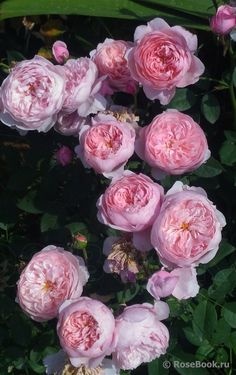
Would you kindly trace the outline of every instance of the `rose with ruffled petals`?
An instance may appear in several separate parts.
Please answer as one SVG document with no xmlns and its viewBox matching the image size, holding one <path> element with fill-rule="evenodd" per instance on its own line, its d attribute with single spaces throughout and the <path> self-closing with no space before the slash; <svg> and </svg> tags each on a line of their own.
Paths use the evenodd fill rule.
<svg viewBox="0 0 236 375">
<path fill-rule="evenodd" d="M 92 113 L 104 110 L 106 105 L 106 101 L 100 93 L 102 83 L 102 79 L 98 79 L 98 70 L 94 62 L 86 57 L 82 57 L 77 59 L 69 59 L 63 67 L 66 77 L 66 85 L 65 89 L 66 95 L 62 110 L 65 112 L 70 113 L 77 111 L 80 116 L 85 117 Z"/>
<path fill-rule="evenodd" d="M 21 274 L 17 287 L 17 293 L 18 301 L 22 309 L 33 319 L 37 321 L 45 321 L 53 318 L 57 316 L 59 306 L 67 299 L 75 299 L 81 296 L 84 286 L 88 279 L 89 275 L 82 258 L 75 256 L 62 248 L 50 245 L 34 255 L 33 257 Z"/>
<path fill-rule="evenodd" d="M 0 120 L 7 125 L 24 131 L 33 130 L 40 132 L 46 132 L 56 123 L 57 113 L 61 110 L 65 97 L 65 79 L 62 67 L 53 65 L 52 63 L 40 56 L 36 56 L 31 60 L 25 60 L 17 64 L 11 71 L 9 75 L 3 82 L 1 88 L 1 107 Z"/>
<path fill-rule="evenodd" d="M 101 302 L 87 297 L 82 297 L 75 302 L 71 301 L 67 301 L 60 307 L 57 330 L 61 345 L 65 352 L 69 355 L 72 365 L 76 367 L 83 365 L 90 367 L 98 367 L 106 355 L 110 355 L 114 348 L 115 328 L 115 320 L 110 310 Z"/>
<path fill-rule="evenodd" d="M 217 34 L 224 35 L 230 33 L 231 30 L 236 27 L 236 8 L 229 5 L 221 5 L 217 10 L 216 14 L 211 19 L 210 25 L 213 32 Z"/>
<path fill-rule="evenodd" d="M 128 49 L 132 46 L 132 43 L 121 40 L 105 39 L 104 43 L 99 43 L 95 51 L 94 49 L 90 54 L 93 60 L 96 64 L 101 75 L 105 75 L 108 77 L 106 81 L 108 86 L 106 90 L 109 95 L 113 92 L 118 91 L 134 94 L 137 88 L 137 84 L 131 76 L 127 63 L 126 53 Z"/>
<path fill-rule="evenodd" d="M 122 174 L 124 170 L 124 166 L 128 160 L 134 153 L 135 131 L 132 126 L 127 123 L 118 121 L 113 116 L 100 114 L 92 120 L 92 127 L 84 126 L 80 134 L 80 145 L 76 147 L 75 151 L 84 163 L 86 165 L 93 168 L 97 172 L 109 178 Z"/>
<path fill-rule="evenodd" d="M 54 129 L 61 134 L 65 136 L 73 136 L 78 137 L 80 131 L 83 126 L 89 122 L 90 121 L 86 118 L 79 116 L 77 111 L 70 113 L 62 112 L 61 110 L 58 115 L 56 124 L 54 125 Z"/>
<path fill-rule="evenodd" d="M 221 238 L 221 232 L 226 223 L 223 214 L 219 212 L 208 198 L 204 190 L 200 188 L 190 187 L 184 185 L 180 182 L 176 182 L 172 188 L 167 194 L 164 201 L 159 215 L 153 225 L 151 233 L 151 241 L 159 256 L 161 261 L 164 265 L 184 267 L 190 265 L 195 266 L 201 263 L 207 263 L 214 257 L 218 249 Z"/>
<path fill-rule="evenodd" d="M 170 272 L 163 270 L 154 273 L 148 281 L 147 286 L 147 291 L 157 300 L 163 297 L 166 297 L 172 294 L 175 297 L 180 300 L 183 299 L 187 299 L 196 296 L 199 290 L 199 286 L 197 280 L 196 273 L 196 269 L 192 267 L 185 267 L 183 268 L 177 268 Z"/>
<path fill-rule="evenodd" d="M 210 153 L 205 135 L 201 128 L 191 117 L 176 110 L 168 110 L 154 118 L 151 124 L 141 129 L 139 133 L 139 137 L 136 142 L 135 150 L 141 158 L 147 162 L 152 168 L 152 174 L 154 177 L 160 173 L 160 171 L 174 175 L 181 174 L 195 170 L 210 157 Z"/>
<path fill-rule="evenodd" d="M 113 359 L 117 366 L 125 370 L 134 369 L 143 363 L 150 362 L 166 352 L 169 340 L 169 332 L 165 325 L 159 321 L 158 312 L 159 305 L 153 306 L 149 304 L 137 304 L 125 308 L 123 312 L 116 320 L 116 326 L 117 342 L 115 350 L 113 354 Z M 168 318 L 168 308 L 164 302 L 160 302 L 162 308 L 166 310 L 165 318 Z"/>
<path fill-rule="evenodd" d="M 161 104 L 165 105 L 169 103 L 175 94 L 175 89 L 185 87 L 198 81 L 200 76 L 204 71 L 204 66 L 200 60 L 194 55 L 197 49 L 197 37 L 180 26 L 170 27 L 163 19 L 157 18 L 147 23 L 147 26 L 142 25 L 137 27 L 135 32 L 134 39 L 136 43 L 134 47 L 128 52 L 128 65 L 131 72 L 131 76 L 138 82 L 143 85 L 144 92 L 149 99 L 159 99 Z"/>
</svg>

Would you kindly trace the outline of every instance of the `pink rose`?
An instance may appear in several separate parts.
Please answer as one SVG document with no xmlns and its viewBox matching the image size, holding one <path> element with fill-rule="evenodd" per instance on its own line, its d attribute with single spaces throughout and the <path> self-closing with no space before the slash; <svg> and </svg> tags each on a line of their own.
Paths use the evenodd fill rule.
<svg viewBox="0 0 236 375">
<path fill-rule="evenodd" d="M 113 116 L 100 114 L 92 120 L 92 127 L 84 126 L 80 134 L 80 145 L 75 148 L 77 154 L 86 166 L 92 167 L 96 172 L 102 174 L 106 177 L 110 178 L 122 174 L 124 170 L 124 167 L 128 160 L 134 153 L 135 131 L 132 126 L 124 122 L 117 121 Z"/>
<path fill-rule="evenodd" d="M 57 41 L 53 44 L 52 48 L 52 52 L 55 59 L 59 64 L 63 64 L 69 57 L 69 51 L 68 51 L 66 43 L 65 43 L 62 41 Z"/>
<path fill-rule="evenodd" d="M 57 330 L 61 345 L 65 352 L 69 355 L 72 365 L 76 367 L 80 366 L 82 364 L 89 367 L 97 367 L 106 355 L 110 355 L 113 350 L 114 344 L 115 321 L 112 313 L 102 302 L 86 297 L 82 297 L 75 302 L 71 301 L 66 301 L 61 307 L 59 311 L 59 319 L 57 327 Z"/>
<path fill-rule="evenodd" d="M 210 24 L 211 28 L 214 33 L 222 35 L 230 33 L 230 32 L 236 25 L 236 8 L 228 5 L 221 5 L 217 10 L 217 11 L 216 15 L 211 18 L 211 20 Z"/>
<path fill-rule="evenodd" d="M 126 53 L 128 49 L 132 46 L 132 43 L 121 40 L 105 39 L 104 43 L 99 43 L 96 49 L 91 52 L 90 54 L 93 60 L 96 64 L 101 75 L 105 75 L 108 77 L 106 81 L 109 87 L 106 90 L 108 94 L 117 91 L 128 92 L 126 93 L 134 94 L 137 88 L 137 84 L 132 78 L 127 64 Z"/>
<path fill-rule="evenodd" d="M 17 293 L 18 301 L 22 309 L 33 319 L 37 321 L 45 321 L 53 318 L 57 316 L 59 306 L 68 298 L 73 299 L 80 297 L 83 291 L 83 287 L 87 281 L 89 276 L 87 269 L 82 258 L 75 256 L 62 248 L 50 245 L 34 255 L 30 262 L 22 272 L 17 285 Z"/>
<path fill-rule="evenodd" d="M 183 299 L 187 299 L 196 296 L 199 290 L 199 286 L 197 280 L 196 273 L 196 269 L 192 267 L 187 267 L 183 268 L 177 268 L 170 272 L 163 270 L 156 272 L 152 276 L 148 281 L 147 287 L 147 291 L 157 300 L 163 297 L 166 297 L 172 294 L 175 297 L 180 300 Z"/>
<path fill-rule="evenodd" d="M 1 88 L 2 113 L 0 113 L 0 120 L 5 124 L 24 131 L 35 130 L 45 132 L 49 130 L 56 122 L 57 114 L 61 109 L 63 104 L 64 99 L 65 79 L 62 67 L 54 65 L 44 58 L 36 55 L 32 60 L 26 60 L 19 63 L 14 67 L 9 75 L 3 82 Z"/>
<path fill-rule="evenodd" d="M 192 265 L 195 266 L 201 263 L 207 263 L 214 257 L 218 249 L 221 238 L 221 229 L 226 225 L 224 216 L 219 212 L 208 198 L 204 190 L 200 188 L 190 187 L 182 184 L 179 180 L 173 186 L 171 190 L 167 193 L 159 215 L 153 225 L 151 233 L 151 241 L 158 254 L 163 265 L 174 267 L 175 266 L 183 267 Z"/>
<path fill-rule="evenodd" d="M 105 109 L 106 103 L 105 99 L 99 92 L 101 88 L 102 83 L 102 79 L 98 79 L 98 70 L 94 62 L 86 57 L 82 57 L 77 59 L 69 59 L 63 67 L 65 72 L 66 78 L 66 97 L 62 108 L 64 112 L 71 113 L 77 111 L 80 116 L 85 117 L 92 113 L 96 113 L 97 111 L 101 111 Z"/>
<path fill-rule="evenodd" d="M 194 55 L 197 49 L 197 36 L 179 26 L 171 27 L 162 19 L 158 18 L 148 22 L 147 26 L 142 25 L 137 27 L 134 35 L 135 45 L 128 53 L 128 65 L 132 76 L 135 80 L 143 85 L 144 92 L 149 99 L 159 99 L 161 104 L 165 105 L 169 103 L 175 94 L 176 87 L 184 87 L 193 84 L 199 80 L 199 76 L 204 72 L 204 66 L 200 60 Z"/>
<path fill-rule="evenodd" d="M 73 154 L 70 148 L 66 146 L 63 146 L 59 149 L 58 149 L 55 155 L 58 163 L 59 164 L 63 166 L 65 166 L 71 163 L 73 156 Z"/>
<path fill-rule="evenodd" d="M 87 119 L 78 115 L 77 111 L 70 113 L 62 112 L 61 110 L 58 115 L 56 124 L 54 125 L 54 129 L 61 134 L 65 136 L 73 136 L 78 137 L 81 129 L 87 122 Z"/>
<path fill-rule="evenodd" d="M 152 173 L 154 177 L 160 173 L 159 171 L 163 171 L 168 174 L 176 175 L 185 173 L 196 169 L 210 157 L 210 153 L 205 135 L 201 128 L 191 117 L 176 110 L 168 110 L 154 118 L 150 125 L 145 127 L 140 130 L 139 137 L 136 143 L 135 150 L 139 156 L 149 164 L 152 168 Z"/>
<path fill-rule="evenodd" d="M 159 212 L 163 194 L 163 188 L 148 177 L 142 174 L 137 174 L 126 170 L 121 178 L 113 179 L 110 185 L 99 199 L 97 204 L 98 210 L 98 220 L 103 223 L 115 229 L 122 230 L 128 232 L 139 232 L 151 226 Z"/>
<path fill-rule="evenodd" d="M 126 307 L 121 315 L 116 320 L 116 326 L 117 342 L 113 358 L 115 364 L 122 369 L 127 370 L 136 368 L 143 363 L 150 362 L 166 352 L 169 340 L 169 332 L 165 325 L 159 321 L 158 312 L 159 307 L 165 310 L 165 318 L 168 317 L 168 306 L 164 302 L 160 302 L 154 307 L 148 303 Z"/>
</svg>

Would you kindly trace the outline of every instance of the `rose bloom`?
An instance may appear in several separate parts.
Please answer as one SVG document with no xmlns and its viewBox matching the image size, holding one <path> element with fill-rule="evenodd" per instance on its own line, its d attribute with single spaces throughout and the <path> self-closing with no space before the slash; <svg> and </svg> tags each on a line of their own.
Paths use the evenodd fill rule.
<svg viewBox="0 0 236 375">
<path fill-rule="evenodd" d="M 169 332 L 165 325 L 159 321 L 158 314 L 155 310 L 155 307 L 147 303 L 143 304 L 139 304 L 126 307 L 121 315 L 116 320 L 116 327 L 117 341 L 115 351 L 113 354 L 113 360 L 116 365 L 122 369 L 127 370 L 135 369 L 136 368 L 143 363 L 150 362 L 166 352 L 169 340 Z M 164 302 L 160 302 L 162 308 L 166 309 L 165 319 L 168 315 L 168 308 Z M 155 306 L 158 310 L 159 305 Z"/>
<path fill-rule="evenodd" d="M 207 263 L 214 257 L 218 249 L 221 238 L 221 230 L 226 224 L 223 214 L 219 212 L 208 198 L 204 190 L 200 188 L 190 187 L 182 184 L 179 180 L 173 186 L 171 190 L 167 193 L 159 215 L 153 225 L 151 233 L 151 241 L 158 254 L 163 265 L 174 267 L 175 266 L 183 267 L 192 265 L 195 266 L 201 263 Z"/>
<path fill-rule="evenodd" d="M 151 226 L 159 212 L 163 194 L 163 188 L 148 177 L 142 174 L 137 174 L 126 170 L 121 178 L 113 179 L 110 185 L 99 199 L 97 204 L 98 210 L 98 220 L 112 228 L 129 232 L 139 232 Z"/>
<path fill-rule="evenodd" d="M 132 126 L 126 123 L 117 121 L 113 116 L 101 114 L 92 119 L 92 126 L 83 127 L 80 133 L 80 145 L 74 149 L 85 165 L 92 167 L 97 173 L 104 174 L 105 177 L 111 178 L 117 175 L 121 175 L 124 170 L 124 166 L 128 160 L 134 153 L 135 131 Z"/>
<path fill-rule="evenodd" d="M 162 270 L 155 273 L 149 279 L 147 285 L 147 291 L 157 300 L 164 297 L 170 296 L 171 294 L 179 300 L 183 299 L 187 299 L 196 296 L 199 290 L 199 286 L 197 280 L 196 273 L 196 269 L 192 267 L 185 267 L 183 268 L 175 268 L 173 271 L 169 272 Z"/>
<path fill-rule="evenodd" d="M 69 51 L 68 51 L 66 43 L 65 43 L 62 41 L 57 41 L 53 44 L 52 48 L 52 52 L 55 59 L 59 64 L 62 64 L 66 61 L 65 60 L 69 58 Z"/>
<path fill-rule="evenodd" d="M 197 36 L 179 26 L 171 27 L 161 18 L 155 18 L 145 26 L 143 25 L 137 27 L 134 35 L 135 45 L 128 53 L 128 64 L 132 77 L 138 82 L 143 85 L 144 92 L 149 99 L 159 99 L 161 104 L 165 105 L 169 103 L 175 94 L 175 89 L 184 87 L 193 84 L 199 80 L 199 76 L 204 72 L 204 66 L 200 60 L 194 55 L 197 49 Z"/>
<path fill-rule="evenodd" d="M 217 10 L 216 14 L 211 19 L 210 25 L 213 32 L 217 34 L 224 35 L 230 33 L 230 32 L 236 25 L 236 8 L 228 5 L 221 5 Z"/>
<path fill-rule="evenodd" d="M 210 157 L 210 153 L 205 135 L 201 128 L 191 117 L 176 110 L 168 110 L 154 118 L 151 124 L 141 129 L 139 133 L 139 137 L 136 143 L 135 148 L 136 153 L 152 167 L 152 172 L 153 176 L 158 175 L 159 171 L 163 171 L 168 174 L 177 175 L 192 171 L 196 169 Z"/>
<path fill-rule="evenodd" d="M 17 285 L 17 296 L 19 304 L 26 314 L 36 321 L 45 321 L 53 318 L 57 316 L 59 306 L 68 298 L 73 299 L 80 297 L 83 291 L 83 287 L 87 281 L 89 276 L 87 269 L 82 258 L 75 256 L 62 248 L 50 245 L 34 255 L 30 262 L 22 272 Z"/>
<path fill-rule="evenodd" d="M 86 297 L 82 297 L 75 301 L 66 301 L 61 307 L 59 311 L 59 318 L 57 328 L 57 330 L 61 345 L 63 349 L 68 355 L 73 366 L 77 367 L 83 365 L 90 367 L 95 367 L 99 366 L 106 355 L 110 355 L 113 350 L 114 344 L 115 324 L 115 320 L 111 312 L 102 302 Z"/>
<path fill-rule="evenodd" d="M 54 124 L 57 117 L 57 113 L 61 110 L 64 99 L 65 79 L 62 67 L 53 65 L 52 63 L 40 56 L 36 56 L 31 60 L 25 60 L 19 63 L 13 68 L 8 76 L 3 82 L 1 88 L 1 105 L 2 109 L 0 115 L 0 120 L 5 124 L 24 131 L 32 130 L 36 130 L 40 132 L 47 132 Z"/>
<path fill-rule="evenodd" d="M 87 119 L 78 115 L 77 111 L 70 113 L 62 112 L 61 110 L 58 115 L 56 124 L 54 125 L 54 129 L 59 133 L 65 136 L 73 136 L 78 137 L 81 129 L 84 125 L 88 123 Z"/>
<path fill-rule="evenodd" d="M 98 70 L 94 62 L 86 57 L 82 57 L 77 59 L 69 59 L 63 67 L 66 77 L 66 89 L 65 87 L 66 95 L 62 110 L 65 112 L 70 113 L 77 111 L 80 116 L 85 117 L 91 113 L 95 113 L 100 110 L 101 111 L 105 109 L 106 103 L 105 99 L 99 92 L 101 88 L 102 83 L 102 79 L 98 79 Z"/>
<path fill-rule="evenodd" d="M 104 359 L 99 367 L 93 368 L 89 368 L 82 365 L 77 368 L 71 365 L 68 358 L 66 354 L 62 349 L 58 352 L 50 355 L 44 358 L 43 362 L 46 368 L 46 374 L 49 375 L 119 375 L 120 371 L 119 370 L 110 359 Z"/>
<path fill-rule="evenodd" d="M 137 88 L 137 84 L 131 76 L 130 71 L 127 64 L 126 53 L 128 49 L 132 46 L 132 43 L 121 40 L 105 39 L 104 43 L 99 43 L 96 49 L 90 53 L 91 57 L 96 64 L 101 75 L 106 75 L 107 77 L 108 91 L 110 88 L 109 95 L 113 92 L 119 91 L 134 94 Z"/>
</svg>

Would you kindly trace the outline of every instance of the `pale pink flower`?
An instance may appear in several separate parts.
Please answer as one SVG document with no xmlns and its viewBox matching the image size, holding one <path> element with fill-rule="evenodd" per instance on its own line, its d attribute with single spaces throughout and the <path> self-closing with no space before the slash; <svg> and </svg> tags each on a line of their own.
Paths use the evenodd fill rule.
<svg viewBox="0 0 236 375">
<path fill-rule="evenodd" d="M 61 110 L 65 97 L 65 79 L 62 67 L 53 65 L 52 63 L 40 56 L 36 56 L 31 60 L 25 60 L 17 64 L 11 71 L 9 75 L 3 82 L 1 88 L 1 107 L 0 120 L 8 126 L 16 128 L 25 131 L 32 130 L 36 130 L 40 132 L 46 132 L 56 123 L 57 113 Z"/>
<path fill-rule="evenodd" d="M 159 302 L 154 306 L 147 304 L 133 305 L 125 308 L 123 312 L 116 320 L 116 327 L 117 341 L 115 350 L 113 354 L 113 360 L 116 365 L 122 369 L 127 370 L 136 368 L 143 363 L 150 362 L 166 352 L 169 340 L 169 334 L 168 330 L 164 324 L 160 322 L 159 313 L 164 311 L 163 317 L 167 319 L 169 311 L 168 305 L 163 302 Z M 160 308 L 163 311 L 159 311 Z"/>
<path fill-rule="evenodd" d="M 229 5 L 222 5 L 220 6 L 219 6 L 216 13 L 211 19 L 210 25 L 213 32 L 217 34 L 224 35 L 230 33 L 231 30 L 236 27 L 236 8 Z"/>
<path fill-rule="evenodd" d="M 110 185 L 99 199 L 97 203 L 98 211 L 98 220 L 109 227 L 127 232 L 133 232 L 133 242 L 135 247 L 141 250 L 139 243 L 141 241 L 141 247 L 145 250 L 150 249 L 149 244 L 149 236 L 147 233 L 148 229 L 150 228 L 159 212 L 163 196 L 163 189 L 159 184 L 155 183 L 148 177 L 142 174 L 136 174 L 130 171 L 126 170 L 122 177 L 116 178 L 113 179 Z"/>
<path fill-rule="evenodd" d="M 218 249 L 221 238 L 222 227 L 226 225 L 225 219 L 222 213 L 217 210 L 213 204 L 208 198 L 204 190 L 200 188 L 190 187 L 181 183 L 183 182 L 177 181 L 166 195 L 165 199 L 162 205 L 161 210 L 153 225 L 151 233 L 151 241 L 158 254 L 163 265 L 174 267 L 174 266 L 185 267 L 190 265 L 195 266 L 201 263 L 207 263 L 214 257 Z"/>
<path fill-rule="evenodd" d="M 57 315 L 59 306 L 68 298 L 75 299 L 81 296 L 84 286 L 88 279 L 89 275 L 82 258 L 75 256 L 62 248 L 50 245 L 34 255 L 30 262 L 22 272 L 17 285 L 17 295 L 18 301 L 22 309 L 33 319 L 37 321 L 45 321 L 56 317 Z"/>
<path fill-rule="evenodd" d="M 78 137 L 80 131 L 83 126 L 89 122 L 90 121 L 86 118 L 79 116 L 77 111 L 70 113 L 62 112 L 62 111 L 58 113 L 56 125 L 55 123 L 54 128 L 54 129 L 61 134 L 67 136 L 73 136 Z"/>
<path fill-rule="evenodd" d="M 191 117 L 176 110 L 168 110 L 155 117 L 149 125 L 141 129 L 135 146 L 135 150 L 139 156 L 149 164 L 152 168 L 152 174 L 154 177 L 162 171 L 168 174 L 176 175 L 192 171 L 196 169 L 210 157 L 210 153 L 205 135 L 201 128 Z"/>
<path fill-rule="evenodd" d="M 138 82 L 143 85 L 144 92 L 149 99 L 159 99 L 161 104 L 165 105 L 169 103 L 175 94 L 176 88 L 181 88 L 193 84 L 199 80 L 199 76 L 204 72 L 204 65 L 194 54 L 197 50 L 197 36 L 191 33 L 180 26 L 170 27 L 162 18 L 155 18 L 146 25 L 142 25 L 137 27 L 134 35 L 134 39 L 136 43 L 132 49 L 128 52 L 128 64 L 132 77 Z"/>
<path fill-rule="evenodd" d="M 169 272 L 162 270 L 155 273 L 149 279 L 147 285 L 147 291 L 157 300 L 164 297 L 170 296 L 171 294 L 179 300 L 183 299 L 187 299 L 196 296 L 199 290 L 199 286 L 197 280 L 196 273 L 196 269 L 192 267 L 185 267 L 183 268 L 175 268 L 173 271 Z"/>
<path fill-rule="evenodd" d="M 58 149 L 55 155 L 58 164 L 59 164 L 63 166 L 66 166 L 70 164 L 72 160 L 73 156 L 73 153 L 70 148 L 66 146 L 63 146 Z"/>
<path fill-rule="evenodd" d="M 69 57 L 69 51 L 68 51 L 66 43 L 62 42 L 64 41 L 57 41 L 55 42 L 52 47 L 52 52 L 55 59 L 59 64 L 63 64 Z"/>
<path fill-rule="evenodd" d="M 85 117 L 92 113 L 96 113 L 105 109 L 106 105 L 106 100 L 100 93 L 103 78 L 98 79 L 98 70 L 94 62 L 86 57 L 82 57 L 77 59 L 69 59 L 63 67 L 66 77 L 66 85 L 65 89 L 66 95 L 62 110 L 65 112 L 70 113 L 77 111 L 80 116 Z"/>
<path fill-rule="evenodd" d="M 127 51 L 132 45 L 132 43 L 121 40 L 105 39 L 104 43 L 99 43 L 96 49 L 91 52 L 90 55 L 93 60 L 96 64 L 101 75 L 107 76 L 106 84 L 109 86 L 105 89 L 103 86 L 103 90 L 108 94 L 118 91 L 134 94 L 137 87 L 137 83 L 132 78 L 128 67 L 126 55 Z"/>
<path fill-rule="evenodd" d="M 102 302 L 86 297 L 82 297 L 75 301 L 66 301 L 61 307 L 59 311 L 59 318 L 57 328 L 58 334 L 62 348 L 67 353 L 70 358 L 71 364 L 76 367 L 83 365 L 90 367 L 95 367 L 99 366 L 106 355 L 110 355 L 114 348 L 115 328 L 115 322 L 112 312 Z"/>
<path fill-rule="evenodd" d="M 100 114 L 93 119 L 92 120 L 92 126 L 84 126 L 80 133 L 80 144 L 75 149 L 77 154 L 85 165 L 93 168 L 98 173 L 102 174 L 106 177 L 111 178 L 118 175 L 122 175 L 125 165 L 134 152 L 135 132 L 132 126 L 130 126 L 126 123 L 118 121 L 111 115 Z"/>
</svg>

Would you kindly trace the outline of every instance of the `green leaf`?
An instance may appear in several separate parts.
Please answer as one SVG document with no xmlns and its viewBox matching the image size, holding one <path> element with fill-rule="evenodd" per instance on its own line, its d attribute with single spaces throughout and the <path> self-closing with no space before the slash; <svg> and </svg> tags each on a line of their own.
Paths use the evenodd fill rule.
<svg viewBox="0 0 236 375">
<path fill-rule="evenodd" d="M 236 143 L 228 140 L 224 142 L 219 152 L 221 161 L 224 164 L 228 166 L 233 166 L 236 162 Z"/>
<path fill-rule="evenodd" d="M 208 357 L 208 355 L 214 351 L 214 347 L 207 341 L 209 340 L 204 340 L 201 345 L 196 352 L 196 359 L 202 361 L 206 360 Z"/>
<path fill-rule="evenodd" d="M 193 92 L 189 89 L 185 88 L 181 89 L 177 89 L 174 97 L 168 105 L 167 107 L 181 111 L 185 111 L 191 108 L 196 102 L 196 97 Z"/>
<path fill-rule="evenodd" d="M 57 223 L 58 217 L 57 215 L 54 215 L 46 213 L 42 216 L 40 224 L 41 232 L 43 232 L 47 231 L 51 229 L 57 229 L 58 227 Z"/>
<path fill-rule="evenodd" d="M 136 296 L 140 289 L 140 285 L 138 284 L 134 284 L 136 285 L 132 285 L 129 289 L 120 291 L 116 293 L 118 303 L 124 303 L 128 302 L 134 298 Z"/>
<path fill-rule="evenodd" d="M 231 327 L 236 328 L 236 302 L 232 302 L 224 305 L 223 310 L 223 316 L 225 320 Z"/>
<path fill-rule="evenodd" d="M 226 342 L 227 342 L 229 338 L 231 331 L 231 329 L 227 322 L 222 318 L 218 321 L 214 334 L 213 332 L 211 343 L 215 346 Z"/>
<path fill-rule="evenodd" d="M 37 192 L 35 191 L 29 191 L 23 198 L 18 201 L 17 206 L 20 209 L 28 213 L 34 214 L 38 214 L 43 212 L 36 206 L 35 200 Z"/>
<path fill-rule="evenodd" d="M 213 267 L 216 265 L 227 256 L 234 252 L 236 248 L 228 242 L 226 240 L 222 240 L 220 244 L 219 249 L 215 257 L 207 264 L 207 268 L 212 267 Z"/>
<path fill-rule="evenodd" d="M 138 0 L 113 0 L 112 5 L 110 0 L 94 0 L 84 1 L 72 0 L 68 1 L 60 0 L 42 0 L 35 2 L 27 0 L 6 0 L 1 2 L 0 9 L 1 19 L 31 15 L 56 14 L 63 14 L 68 15 L 72 14 L 102 17 L 109 17 L 129 19 L 148 19 L 156 17 L 163 17 L 169 23 L 209 30 L 209 16 L 214 14 L 214 9 L 211 0 L 199 0 L 198 7 L 193 1 L 185 0 L 181 0 L 181 4 L 178 0 L 170 0 L 167 7 L 166 0 L 145 0 L 141 2 Z M 171 10 L 167 9 L 171 6 Z"/>
<path fill-rule="evenodd" d="M 217 121 L 220 115 L 220 105 L 218 100 L 214 94 L 205 94 L 202 99 L 201 104 L 201 110 L 203 114 L 207 121 L 213 124 Z"/>
<path fill-rule="evenodd" d="M 227 140 L 236 142 L 236 132 L 234 131 L 230 131 L 228 130 L 224 132 L 225 136 L 227 139 Z"/>
<path fill-rule="evenodd" d="M 215 276 L 213 280 L 213 285 L 211 285 L 208 291 L 209 296 L 214 299 L 219 300 L 224 299 L 226 295 L 232 292 L 236 286 L 235 270 L 231 268 L 227 269 L 224 269 L 218 272 Z"/>
<path fill-rule="evenodd" d="M 230 340 L 229 340 L 232 347 L 236 355 L 236 331 L 234 331 L 230 336 Z"/>
<path fill-rule="evenodd" d="M 213 304 L 212 304 L 208 301 L 204 300 L 198 305 L 194 311 L 193 316 L 193 330 L 196 335 L 201 342 L 205 339 L 211 340 L 210 339 L 215 328 L 217 323 L 217 316 L 215 308 Z"/>
<path fill-rule="evenodd" d="M 201 166 L 193 173 L 197 175 L 197 176 L 205 178 L 214 177 L 221 174 L 223 170 L 223 168 L 219 162 L 215 159 L 212 157 L 209 159 L 208 159 L 206 163 L 205 163 Z"/>
<path fill-rule="evenodd" d="M 163 357 L 158 358 L 153 361 L 149 363 L 148 364 L 148 375 L 168 375 L 169 373 L 169 372 L 168 368 L 165 368 L 167 361 L 166 363 L 165 357 L 161 356 Z"/>
<path fill-rule="evenodd" d="M 192 328 L 188 326 L 184 328 L 183 329 L 184 333 L 187 339 L 192 345 L 199 346 L 201 345 L 201 340 L 199 340 L 199 336 L 198 338 L 195 333 L 194 333 Z"/>
</svg>

